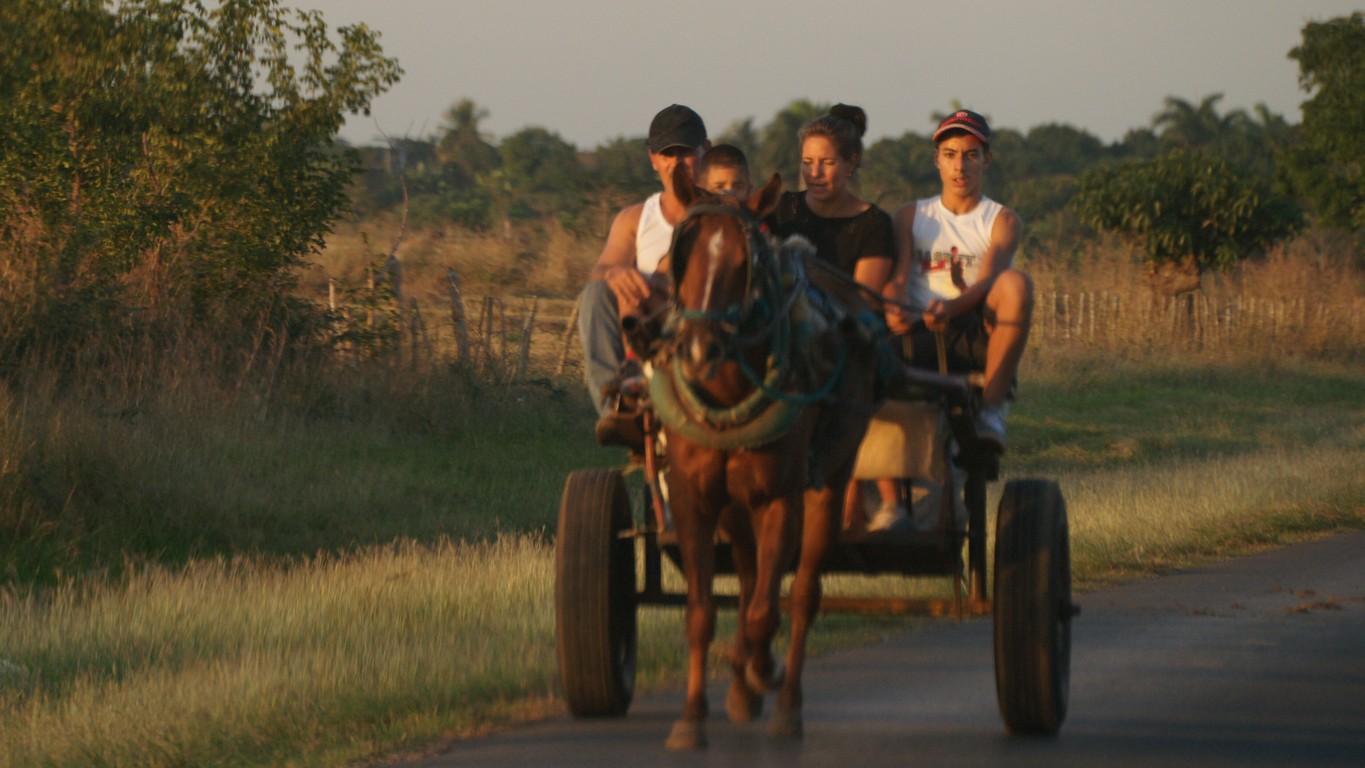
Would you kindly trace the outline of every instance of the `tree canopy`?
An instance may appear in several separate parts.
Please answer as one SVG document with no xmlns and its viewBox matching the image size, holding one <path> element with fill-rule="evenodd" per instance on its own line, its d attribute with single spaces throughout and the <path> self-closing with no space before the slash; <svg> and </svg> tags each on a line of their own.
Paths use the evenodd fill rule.
<svg viewBox="0 0 1365 768">
<path fill-rule="evenodd" d="M 1303 42 L 1288 54 L 1299 62 L 1301 86 L 1314 95 L 1302 105 L 1303 119 L 1300 142 L 1293 151 L 1289 170 L 1297 191 L 1311 203 L 1324 222 L 1357 230 L 1365 228 L 1365 14 L 1357 12 L 1348 17 L 1307 24 L 1303 30 Z"/>
<path fill-rule="evenodd" d="M 362 111 L 402 73 L 394 60 L 383 57 L 376 34 L 361 25 L 329 32 L 317 12 L 283 11 L 276 0 L 238 0 L 207 8 L 191 0 L 124 0 L 111 8 L 99 0 L 7 0 L 0 8 L 0 29 L 6 44 L 0 56 L 0 247 L 4 254 L 0 304 L 6 307 L 4 342 L 10 349 L 44 335 L 78 334 L 87 330 L 200 317 L 228 303 L 244 308 L 280 299 L 293 266 L 316 247 L 347 203 L 346 188 L 355 167 L 353 154 L 337 150 L 332 140 L 347 113 Z"/>
<path fill-rule="evenodd" d="M 1071 204 L 1083 222 L 1100 230 L 1111 231 L 1142 244 L 1152 264 L 1159 269 L 1172 265 L 1193 278 L 1209 269 L 1224 269 L 1300 229 L 1303 219 L 1292 201 L 1272 191 L 1267 180 L 1253 178 L 1214 155 L 1179 148 L 1150 160 L 1129 160 L 1115 165 L 1097 166 L 1084 174 Z M 1183 289 L 1197 287 L 1197 281 L 1180 283 Z"/>
</svg>

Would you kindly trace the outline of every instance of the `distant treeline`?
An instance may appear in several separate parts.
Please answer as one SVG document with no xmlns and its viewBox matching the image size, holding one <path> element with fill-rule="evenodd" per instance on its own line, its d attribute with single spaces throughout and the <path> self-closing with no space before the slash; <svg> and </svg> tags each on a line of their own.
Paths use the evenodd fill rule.
<svg viewBox="0 0 1365 768">
<path fill-rule="evenodd" d="M 627 202 L 645 196 L 659 187 L 647 161 L 644 136 L 623 138 L 583 151 L 546 128 L 528 127 L 496 141 L 479 127 L 489 113 L 466 98 L 449 108 L 440 132 L 428 139 L 396 139 L 387 146 L 361 147 L 366 172 L 354 198 L 362 216 L 400 206 L 406 192 L 411 222 L 420 225 L 453 225 L 479 230 L 549 217 L 585 236 L 600 235 L 610 213 Z M 1103 163 L 1152 158 L 1178 148 L 1210 153 L 1253 176 L 1273 181 L 1291 146 L 1298 140 L 1299 128 L 1260 104 L 1253 112 L 1218 110 L 1222 94 L 1212 94 L 1196 104 L 1169 96 L 1149 127 L 1132 129 L 1121 141 L 1108 144 L 1080 128 L 1054 123 L 1034 127 L 1025 132 L 998 128 L 991 142 L 994 160 L 988 172 L 988 193 L 1015 208 L 1028 222 L 1030 239 L 1052 242 L 1062 233 L 1083 230 L 1066 209 L 1084 172 Z M 938 191 L 938 176 L 932 160 L 933 147 L 928 135 L 908 132 L 868 144 L 858 176 L 859 194 L 885 208 Z M 739 146 L 749 156 L 755 180 L 779 171 L 789 186 L 799 181 L 798 128 L 830 106 L 797 99 L 759 128 L 751 118 L 732 124 L 711 138 Z"/>
</svg>

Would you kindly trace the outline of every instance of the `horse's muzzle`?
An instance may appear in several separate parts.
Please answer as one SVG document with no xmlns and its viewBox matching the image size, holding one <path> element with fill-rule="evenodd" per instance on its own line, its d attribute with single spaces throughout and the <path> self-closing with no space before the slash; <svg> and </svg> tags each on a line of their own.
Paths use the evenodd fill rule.
<svg viewBox="0 0 1365 768">
<path fill-rule="evenodd" d="M 708 381 L 716 375 L 720 365 L 726 358 L 726 349 L 724 344 L 711 333 L 699 333 L 691 328 L 679 334 L 675 346 L 675 358 L 682 366 L 682 372 L 687 379 L 695 382 Z"/>
</svg>

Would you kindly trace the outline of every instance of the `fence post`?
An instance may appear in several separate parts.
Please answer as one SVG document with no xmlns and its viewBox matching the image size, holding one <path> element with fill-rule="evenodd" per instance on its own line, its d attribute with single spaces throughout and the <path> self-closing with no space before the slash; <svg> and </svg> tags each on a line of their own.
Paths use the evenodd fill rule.
<svg viewBox="0 0 1365 768">
<path fill-rule="evenodd" d="M 533 296 L 530 312 L 524 322 L 519 359 L 516 375 L 516 380 L 521 381 L 525 379 L 529 364 L 529 357 L 534 323 L 538 307 L 538 296 Z"/>
<path fill-rule="evenodd" d="M 505 371 L 510 370 L 510 362 L 508 352 L 508 339 L 506 317 L 506 304 L 500 299 L 494 299 L 494 307 L 497 312 L 499 335 L 499 366 Z"/>
<path fill-rule="evenodd" d="M 421 314 L 417 298 L 410 298 L 409 301 L 412 367 L 416 368 L 419 353 L 424 346 L 429 359 L 434 353 L 424 320 Z"/>
<path fill-rule="evenodd" d="M 485 295 L 480 320 L 481 345 L 482 349 L 482 365 L 485 370 L 491 370 L 493 366 L 493 343 L 492 339 L 494 327 L 494 300 L 492 296 Z"/>
<path fill-rule="evenodd" d="M 448 285 L 451 303 L 451 315 L 455 334 L 458 353 L 458 362 L 467 364 L 470 360 L 470 346 L 465 309 L 457 273 L 452 269 L 447 269 Z"/>
<path fill-rule="evenodd" d="M 563 335 L 561 352 L 555 372 L 555 377 L 556 381 L 562 376 L 565 370 L 569 353 L 571 341 L 575 333 L 579 310 L 578 303 L 575 301 Z"/>
</svg>

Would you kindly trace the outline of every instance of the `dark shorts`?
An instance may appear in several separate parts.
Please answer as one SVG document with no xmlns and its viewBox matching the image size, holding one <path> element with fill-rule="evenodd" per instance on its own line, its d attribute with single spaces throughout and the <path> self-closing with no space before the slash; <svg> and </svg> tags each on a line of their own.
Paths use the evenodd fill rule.
<svg viewBox="0 0 1365 768">
<path fill-rule="evenodd" d="M 967 373 L 985 369 L 988 340 L 984 318 L 980 306 L 977 309 L 953 319 L 943 335 L 948 373 Z M 922 320 L 916 320 L 909 334 L 903 337 L 903 353 L 906 360 L 914 367 L 934 371 L 940 371 L 938 344 L 934 333 L 928 330 Z"/>
</svg>

